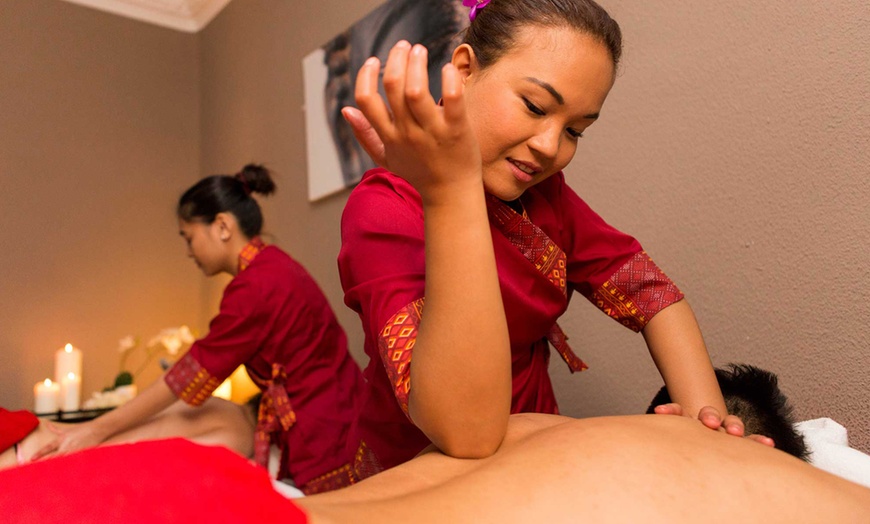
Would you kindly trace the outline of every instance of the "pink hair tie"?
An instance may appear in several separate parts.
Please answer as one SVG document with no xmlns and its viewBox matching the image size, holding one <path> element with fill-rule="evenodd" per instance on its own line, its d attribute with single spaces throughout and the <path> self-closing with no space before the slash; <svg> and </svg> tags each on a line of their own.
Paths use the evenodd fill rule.
<svg viewBox="0 0 870 524">
<path fill-rule="evenodd" d="M 250 195 L 252 191 L 248 183 L 243 171 L 237 174 L 236 177 L 243 184 L 243 188 L 246 194 L 246 195 Z"/>
<path fill-rule="evenodd" d="M 490 0 L 463 0 L 462 4 L 466 7 L 470 7 L 469 20 L 474 21 L 476 17 L 478 12 L 486 7 L 490 2 Z"/>
</svg>

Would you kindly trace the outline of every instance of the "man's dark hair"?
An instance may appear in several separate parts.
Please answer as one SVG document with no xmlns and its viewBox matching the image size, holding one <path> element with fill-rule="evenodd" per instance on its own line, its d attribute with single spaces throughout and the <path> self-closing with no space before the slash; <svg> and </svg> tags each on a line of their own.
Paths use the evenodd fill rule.
<svg viewBox="0 0 870 524">
<path fill-rule="evenodd" d="M 776 448 L 804 460 L 808 460 L 809 452 L 803 438 L 794 428 L 793 410 L 784 394 L 779 389 L 777 376 L 770 372 L 750 365 L 730 364 L 725 368 L 717 368 L 715 372 L 729 413 L 741 418 L 745 426 L 745 434 L 758 434 L 773 438 Z M 666 387 L 662 387 L 649 406 L 647 413 L 653 413 L 655 406 L 672 402 Z"/>
</svg>

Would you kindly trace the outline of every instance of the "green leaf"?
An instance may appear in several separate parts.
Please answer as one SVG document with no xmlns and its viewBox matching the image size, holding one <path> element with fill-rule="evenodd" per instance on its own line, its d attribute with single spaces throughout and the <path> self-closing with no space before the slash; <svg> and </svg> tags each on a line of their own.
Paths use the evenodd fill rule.
<svg viewBox="0 0 870 524">
<path fill-rule="evenodd" d="M 127 371 L 123 371 L 117 375 L 115 379 L 114 386 L 115 388 L 119 387 L 133 384 L 133 377 L 131 373 Z"/>
</svg>

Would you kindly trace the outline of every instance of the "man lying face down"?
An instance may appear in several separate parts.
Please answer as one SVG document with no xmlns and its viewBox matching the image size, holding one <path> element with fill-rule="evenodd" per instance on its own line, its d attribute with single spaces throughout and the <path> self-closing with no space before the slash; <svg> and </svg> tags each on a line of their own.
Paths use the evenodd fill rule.
<svg viewBox="0 0 870 524">
<path fill-rule="evenodd" d="M 746 435 L 755 434 L 767 436 L 773 439 L 776 448 L 806 461 L 810 455 L 803 438 L 794 428 L 793 410 L 784 394 L 779 389 L 777 376 L 771 372 L 749 365 L 731 364 L 724 368 L 717 368 L 715 372 L 729 413 L 741 418 L 744 423 Z M 666 387 L 662 387 L 652 401 L 647 411 L 648 415 L 653 413 L 654 407 L 672 402 Z"/>
</svg>

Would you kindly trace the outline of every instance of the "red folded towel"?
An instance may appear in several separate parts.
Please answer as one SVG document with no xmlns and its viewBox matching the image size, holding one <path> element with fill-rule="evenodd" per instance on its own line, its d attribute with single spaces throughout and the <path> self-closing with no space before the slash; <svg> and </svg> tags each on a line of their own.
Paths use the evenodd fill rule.
<svg viewBox="0 0 870 524">
<path fill-rule="evenodd" d="M 39 424 L 38 418 L 32 413 L 24 410 L 12 412 L 0 407 L 0 452 L 3 452 L 22 440 L 34 430 Z"/>
<path fill-rule="evenodd" d="M 216 522 L 281 522 L 285 524 L 303 524 L 308 520 L 303 510 L 273 489 L 268 472 L 224 447 L 199 445 L 181 438 L 96 447 L 0 471 L 0 520 L 5 524 L 31 524 L 36 522 L 122 524 Z"/>
</svg>

